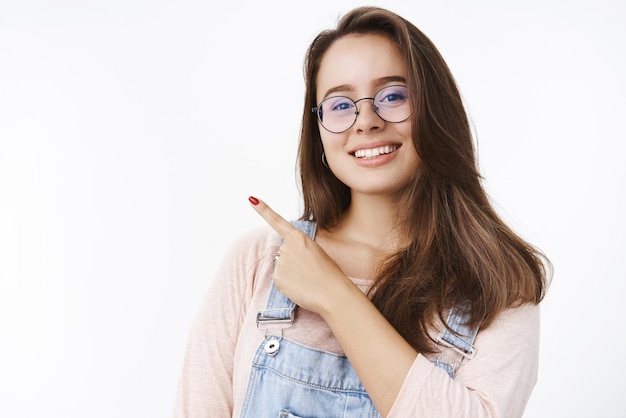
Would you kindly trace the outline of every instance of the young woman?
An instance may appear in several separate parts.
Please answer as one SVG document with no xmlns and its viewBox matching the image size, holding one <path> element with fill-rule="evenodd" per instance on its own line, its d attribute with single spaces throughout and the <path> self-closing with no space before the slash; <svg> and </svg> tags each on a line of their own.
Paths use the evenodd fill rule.
<svg viewBox="0 0 626 418">
<path fill-rule="evenodd" d="M 249 233 L 235 242 L 216 277 L 191 333 L 176 404 L 177 417 L 446 417 L 521 416 L 537 378 L 539 322 L 539 304 L 545 293 L 549 263 L 541 253 L 511 231 L 496 215 L 482 187 L 476 164 L 468 119 L 451 73 L 431 41 L 407 20 L 382 8 L 357 8 L 343 17 L 336 29 L 322 32 L 312 43 L 306 55 L 306 97 L 298 156 L 305 210 L 299 222 L 289 223 L 255 196 L 248 200 L 269 225 Z"/>
</svg>

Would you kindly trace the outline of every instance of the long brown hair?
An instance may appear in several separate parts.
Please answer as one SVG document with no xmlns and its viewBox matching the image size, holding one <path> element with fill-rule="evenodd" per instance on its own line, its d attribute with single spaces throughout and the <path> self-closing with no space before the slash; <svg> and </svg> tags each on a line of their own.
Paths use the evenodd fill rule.
<svg viewBox="0 0 626 418">
<path fill-rule="evenodd" d="M 373 303 L 410 344 L 420 352 L 432 352 L 432 343 L 427 332 L 436 317 L 443 318 L 444 312 L 453 306 L 465 306 L 470 310 L 470 325 L 486 327 L 506 308 L 528 303 L 537 304 L 544 298 L 551 265 L 542 253 L 515 234 L 498 216 L 491 205 L 481 183 L 481 176 L 477 168 L 470 125 L 455 81 L 446 63 L 431 41 L 409 21 L 388 10 L 372 7 L 362 7 L 353 10 L 341 19 L 336 29 L 321 32 L 310 45 L 305 60 L 306 91 L 298 160 L 304 204 L 302 219 L 315 220 L 320 228 L 330 228 L 337 223 L 350 204 L 350 189 L 336 178 L 320 159 L 323 151 L 316 115 L 310 110 L 316 105 L 317 76 L 324 53 L 340 37 L 354 33 L 375 33 L 387 36 L 396 43 L 407 65 L 407 79 L 413 111 L 412 122 L 413 140 L 420 159 L 417 175 L 403 190 L 398 216 L 398 224 L 410 243 L 381 264 L 369 295 Z"/>
</svg>

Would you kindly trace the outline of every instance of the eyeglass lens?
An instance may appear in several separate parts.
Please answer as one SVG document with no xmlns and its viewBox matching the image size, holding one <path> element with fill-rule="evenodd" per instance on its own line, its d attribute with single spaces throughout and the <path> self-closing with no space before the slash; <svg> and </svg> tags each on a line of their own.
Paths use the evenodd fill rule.
<svg viewBox="0 0 626 418">
<path fill-rule="evenodd" d="M 407 86 L 395 85 L 386 87 L 377 92 L 374 98 L 364 98 L 354 101 L 348 97 L 342 96 L 336 96 L 327 98 L 320 103 L 317 108 L 317 113 L 318 119 L 324 128 L 329 131 L 335 133 L 340 133 L 350 129 L 356 121 L 359 112 L 356 103 L 365 100 L 373 100 L 373 108 L 380 118 L 387 122 L 396 123 L 406 120 L 411 114 L 411 110 L 408 97 Z"/>
</svg>

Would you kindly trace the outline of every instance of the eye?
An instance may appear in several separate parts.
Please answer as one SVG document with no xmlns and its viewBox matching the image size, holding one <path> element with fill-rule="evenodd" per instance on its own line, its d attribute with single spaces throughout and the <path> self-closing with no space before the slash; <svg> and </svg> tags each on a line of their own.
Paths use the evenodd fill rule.
<svg viewBox="0 0 626 418">
<path fill-rule="evenodd" d="M 386 101 L 391 102 L 399 100 L 403 100 L 407 98 L 397 93 L 392 93 L 382 98 L 382 101 Z"/>
<path fill-rule="evenodd" d="M 345 102 L 341 102 L 339 103 L 338 103 L 331 109 L 336 110 L 345 110 L 350 108 L 350 107 L 349 103 Z"/>
<path fill-rule="evenodd" d="M 376 98 L 376 103 L 386 106 L 394 106 L 406 103 L 408 99 L 407 95 L 407 91 L 406 87 L 402 86 L 392 86 L 383 89 L 377 93 Z"/>
<path fill-rule="evenodd" d="M 329 112 L 344 112 L 352 110 L 355 106 L 353 101 L 349 98 L 339 96 L 341 97 L 333 97 L 329 98 L 324 101 L 325 107 Z"/>
</svg>

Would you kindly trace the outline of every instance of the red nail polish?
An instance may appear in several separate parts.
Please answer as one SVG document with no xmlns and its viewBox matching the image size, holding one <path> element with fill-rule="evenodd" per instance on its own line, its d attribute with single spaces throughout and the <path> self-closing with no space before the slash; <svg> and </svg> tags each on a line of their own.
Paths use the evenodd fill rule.
<svg viewBox="0 0 626 418">
<path fill-rule="evenodd" d="M 259 201 L 258 199 L 252 196 L 251 196 L 247 199 L 249 200 L 251 204 L 256 205 L 254 206 L 258 205 Z"/>
</svg>

